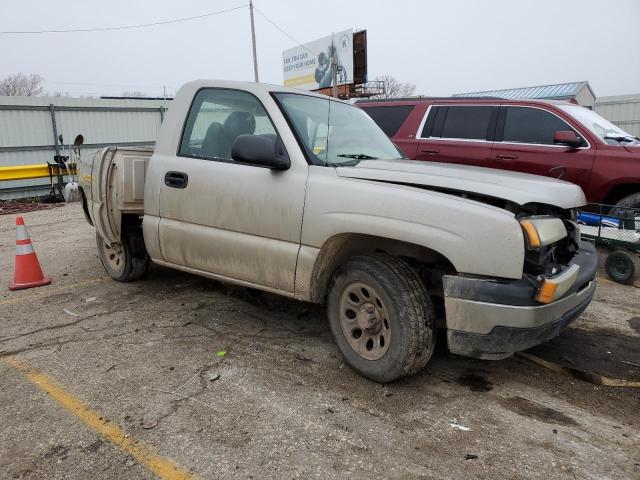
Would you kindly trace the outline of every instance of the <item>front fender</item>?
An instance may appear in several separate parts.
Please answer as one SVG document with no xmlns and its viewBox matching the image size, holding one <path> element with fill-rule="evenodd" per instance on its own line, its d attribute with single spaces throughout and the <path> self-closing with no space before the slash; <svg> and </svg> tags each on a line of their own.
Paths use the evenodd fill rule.
<svg viewBox="0 0 640 480">
<path fill-rule="evenodd" d="M 412 187 L 379 182 L 338 177 L 331 168 L 311 167 L 308 186 L 302 235 L 302 245 L 321 249 L 328 239 L 342 233 L 358 233 L 401 241 L 429 248 L 447 258 L 458 272 L 486 276 L 517 279 L 522 277 L 524 257 L 524 240 L 522 230 L 513 213 L 493 206 L 447 194 Z"/>
</svg>

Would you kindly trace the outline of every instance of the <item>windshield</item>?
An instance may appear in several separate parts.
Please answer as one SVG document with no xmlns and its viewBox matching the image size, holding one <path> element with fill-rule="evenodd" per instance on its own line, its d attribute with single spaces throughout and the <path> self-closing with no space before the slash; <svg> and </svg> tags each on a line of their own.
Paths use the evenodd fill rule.
<svg viewBox="0 0 640 480">
<path fill-rule="evenodd" d="M 362 109 L 348 104 L 323 98 L 300 94 L 278 93 L 274 94 L 293 127 L 312 164 L 327 166 L 352 166 L 363 160 L 386 160 L 403 158 L 402 154 L 377 125 Z"/>
<path fill-rule="evenodd" d="M 560 108 L 587 127 L 592 133 L 596 135 L 606 143 L 615 145 L 620 144 L 627 144 L 638 140 L 634 136 L 623 130 L 595 112 L 589 109 L 580 106 L 572 105 L 562 105 Z"/>
</svg>

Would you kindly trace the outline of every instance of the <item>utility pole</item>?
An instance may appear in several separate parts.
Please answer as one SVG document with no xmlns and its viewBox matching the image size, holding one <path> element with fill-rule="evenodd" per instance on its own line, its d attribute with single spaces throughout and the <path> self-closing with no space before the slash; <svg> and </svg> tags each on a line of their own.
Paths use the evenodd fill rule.
<svg viewBox="0 0 640 480">
<path fill-rule="evenodd" d="M 254 80 L 256 83 L 259 82 L 258 69 L 257 61 L 256 44 L 255 30 L 254 21 L 253 2 L 254 1 L 250 0 L 249 4 L 251 25 L 252 43 L 253 54 L 254 74 Z"/>
</svg>

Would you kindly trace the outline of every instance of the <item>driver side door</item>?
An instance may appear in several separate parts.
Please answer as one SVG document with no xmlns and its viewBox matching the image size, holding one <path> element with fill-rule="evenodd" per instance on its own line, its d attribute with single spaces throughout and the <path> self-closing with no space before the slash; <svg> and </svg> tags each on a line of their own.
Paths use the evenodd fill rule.
<svg viewBox="0 0 640 480">
<path fill-rule="evenodd" d="M 205 272 L 222 279 L 230 279 L 287 293 L 293 292 L 296 261 L 299 249 L 305 190 L 308 167 L 293 161 L 290 170 L 280 171 L 235 162 L 231 157 L 231 146 L 239 134 L 263 135 L 274 139 L 278 134 L 261 101 L 249 92 L 227 89 L 206 88 L 196 94 L 186 121 L 178 153 L 163 159 L 164 170 L 160 190 L 160 210 L 159 235 L 162 257 L 173 266 L 197 273 Z"/>
</svg>

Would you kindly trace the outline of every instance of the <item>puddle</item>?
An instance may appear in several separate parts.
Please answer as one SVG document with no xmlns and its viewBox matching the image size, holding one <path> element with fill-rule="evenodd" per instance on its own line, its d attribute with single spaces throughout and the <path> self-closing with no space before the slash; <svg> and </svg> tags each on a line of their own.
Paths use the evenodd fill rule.
<svg viewBox="0 0 640 480">
<path fill-rule="evenodd" d="M 469 387 L 470 390 L 476 392 L 487 392 L 493 389 L 493 384 L 487 378 L 472 371 L 467 371 L 460 376 L 456 381 L 459 385 Z"/>
</svg>

